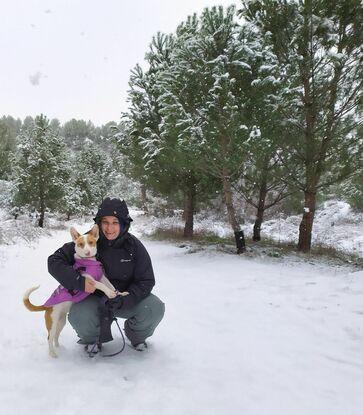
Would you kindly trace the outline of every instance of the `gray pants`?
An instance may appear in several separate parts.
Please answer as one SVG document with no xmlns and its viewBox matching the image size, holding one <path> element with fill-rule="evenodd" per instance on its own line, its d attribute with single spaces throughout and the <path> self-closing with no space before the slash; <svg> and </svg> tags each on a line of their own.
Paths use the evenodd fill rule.
<svg viewBox="0 0 363 415">
<path fill-rule="evenodd" d="M 126 319 L 124 326 L 126 336 L 130 340 L 133 345 L 143 342 L 146 338 L 151 336 L 163 317 L 165 309 L 165 304 L 156 296 L 152 294 L 139 302 L 136 306 L 129 310 L 121 310 L 115 313 L 115 316 Z M 73 304 L 68 318 L 70 323 L 77 333 L 80 338 L 86 343 L 93 343 L 98 340 L 100 329 L 100 321 L 98 307 L 100 299 L 94 295 L 90 295 L 81 302 Z"/>
</svg>

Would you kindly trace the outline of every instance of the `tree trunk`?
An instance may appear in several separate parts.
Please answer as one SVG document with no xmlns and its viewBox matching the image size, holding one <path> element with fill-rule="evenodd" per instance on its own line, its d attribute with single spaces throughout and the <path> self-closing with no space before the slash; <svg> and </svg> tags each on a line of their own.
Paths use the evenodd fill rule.
<svg viewBox="0 0 363 415">
<path fill-rule="evenodd" d="M 261 229 L 261 225 L 263 221 L 264 212 L 265 208 L 265 204 L 267 192 L 267 182 L 266 173 L 262 178 L 259 195 L 259 199 L 256 218 L 254 225 L 253 232 L 253 241 L 260 241 L 261 239 L 260 233 Z"/>
<path fill-rule="evenodd" d="M 146 186 L 143 184 L 141 184 L 141 196 L 142 208 L 145 214 L 148 214 L 149 212 L 147 203 Z"/>
<path fill-rule="evenodd" d="M 260 241 L 261 239 L 260 233 L 261 229 L 261 225 L 263 221 L 264 209 L 264 208 L 259 206 L 257 210 L 256 220 L 255 221 L 253 229 L 253 241 Z"/>
<path fill-rule="evenodd" d="M 225 202 L 226 204 L 229 222 L 234 232 L 236 242 L 237 254 L 241 254 L 241 253 L 245 252 L 245 241 L 243 231 L 241 231 L 240 227 L 237 220 L 235 209 L 233 203 L 232 191 L 231 186 L 229 180 L 229 174 L 228 169 L 224 166 L 222 176 L 222 180 L 224 195 Z"/>
<path fill-rule="evenodd" d="M 44 227 L 44 223 L 45 209 L 42 207 L 41 207 L 39 220 L 38 222 L 38 226 L 43 228 Z"/>
<path fill-rule="evenodd" d="M 228 170 L 225 168 L 223 168 L 222 184 L 223 184 L 224 197 L 227 209 L 228 217 L 229 222 L 234 232 L 240 231 L 240 227 L 237 220 L 236 215 L 235 209 L 233 203 L 233 199 L 231 186 L 228 179 L 229 177 Z"/>
<path fill-rule="evenodd" d="M 302 220 L 299 227 L 299 235 L 298 250 L 304 252 L 309 252 L 311 248 L 311 244 L 312 230 L 315 211 L 316 205 L 316 192 L 305 191 L 304 211 Z"/>
<path fill-rule="evenodd" d="M 44 193 L 43 190 L 43 183 L 41 182 L 39 191 L 40 207 L 40 215 L 38 223 L 38 226 L 43 228 L 44 226 L 45 207 Z"/>
<path fill-rule="evenodd" d="M 185 194 L 184 208 L 183 217 L 185 221 L 184 232 L 183 234 L 184 238 L 193 238 L 194 214 L 195 207 L 196 187 L 195 180 L 191 177 L 188 183 L 188 188 Z"/>
</svg>

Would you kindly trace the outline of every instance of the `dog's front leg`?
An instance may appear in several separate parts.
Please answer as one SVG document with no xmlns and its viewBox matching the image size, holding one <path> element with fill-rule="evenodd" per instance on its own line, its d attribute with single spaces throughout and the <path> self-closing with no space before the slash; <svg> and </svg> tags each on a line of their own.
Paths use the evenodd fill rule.
<svg viewBox="0 0 363 415">
<path fill-rule="evenodd" d="M 102 283 L 96 281 L 95 284 L 95 288 L 104 292 L 108 298 L 115 298 L 117 295 L 117 291 L 111 289 Z"/>
<path fill-rule="evenodd" d="M 84 277 L 91 279 L 94 281 L 94 287 L 99 290 L 100 290 L 105 293 L 108 298 L 114 298 L 117 296 L 117 292 L 115 290 L 113 286 L 112 289 L 106 286 L 104 283 L 94 280 L 94 278 L 87 274 L 84 274 Z"/>
<path fill-rule="evenodd" d="M 103 275 L 100 281 L 100 282 L 104 284 L 115 292 L 116 292 L 117 295 L 125 296 L 129 294 L 128 292 L 119 292 L 112 284 L 105 275 Z"/>
<path fill-rule="evenodd" d="M 115 287 L 112 284 L 107 277 L 103 274 L 100 280 L 101 284 L 102 283 L 109 288 L 114 291 L 116 291 Z"/>
</svg>

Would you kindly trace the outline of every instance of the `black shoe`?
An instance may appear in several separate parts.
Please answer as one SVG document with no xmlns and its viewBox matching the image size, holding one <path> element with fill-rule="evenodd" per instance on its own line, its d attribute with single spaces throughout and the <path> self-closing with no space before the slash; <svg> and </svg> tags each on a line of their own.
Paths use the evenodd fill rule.
<svg viewBox="0 0 363 415">
<path fill-rule="evenodd" d="M 102 347 L 101 343 L 95 342 L 97 343 L 90 344 L 86 344 L 84 348 L 89 357 L 93 357 L 101 351 Z"/>
<path fill-rule="evenodd" d="M 140 343 L 134 344 L 132 344 L 132 347 L 136 350 L 142 352 L 142 351 L 146 351 L 148 348 L 148 346 L 146 342 L 145 341 Z"/>
</svg>

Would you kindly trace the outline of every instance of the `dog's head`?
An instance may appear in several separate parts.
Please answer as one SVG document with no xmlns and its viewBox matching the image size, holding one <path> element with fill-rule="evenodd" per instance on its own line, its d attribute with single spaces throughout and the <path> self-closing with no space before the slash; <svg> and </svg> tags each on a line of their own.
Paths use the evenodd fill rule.
<svg viewBox="0 0 363 415">
<path fill-rule="evenodd" d="M 75 248 L 76 254 L 80 257 L 85 258 L 94 257 L 97 252 L 97 248 L 96 244 L 99 237 L 99 230 L 98 225 L 95 224 L 90 231 L 83 235 L 79 234 L 77 230 L 73 227 L 71 227 L 70 231 L 72 239 L 75 243 Z"/>
</svg>

